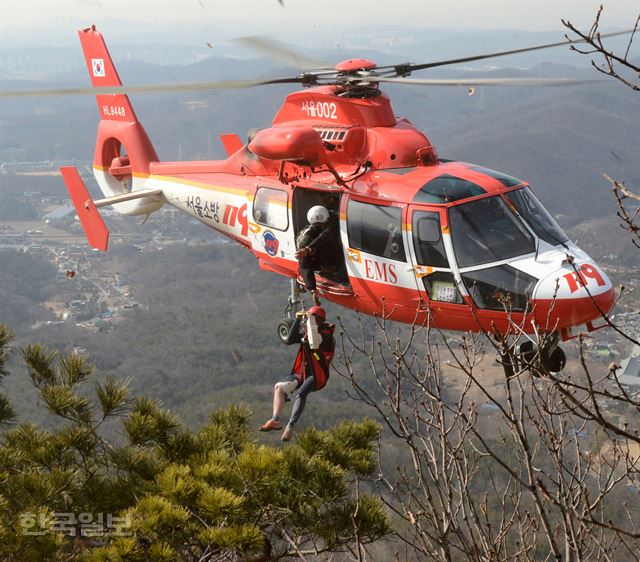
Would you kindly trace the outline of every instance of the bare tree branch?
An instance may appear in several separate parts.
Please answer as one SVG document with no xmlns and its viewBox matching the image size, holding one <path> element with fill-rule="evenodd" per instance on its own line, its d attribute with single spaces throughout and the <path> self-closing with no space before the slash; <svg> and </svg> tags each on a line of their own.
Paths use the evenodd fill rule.
<svg viewBox="0 0 640 562">
<path fill-rule="evenodd" d="M 561 20 L 564 26 L 583 40 L 587 47 L 577 47 L 574 43 L 570 48 L 578 53 L 590 55 L 595 54 L 601 56 L 604 62 L 591 61 L 592 66 L 601 73 L 614 78 L 636 91 L 640 91 L 640 68 L 629 60 L 629 54 L 640 23 L 640 14 L 636 19 L 623 56 L 618 55 L 604 46 L 599 29 L 603 6 L 601 5 L 597 13 L 596 18 L 589 31 L 583 32 L 567 20 Z M 634 74 L 634 81 L 620 73 L 619 67 Z M 567 34 L 567 40 L 575 40 Z"/>
</svg>

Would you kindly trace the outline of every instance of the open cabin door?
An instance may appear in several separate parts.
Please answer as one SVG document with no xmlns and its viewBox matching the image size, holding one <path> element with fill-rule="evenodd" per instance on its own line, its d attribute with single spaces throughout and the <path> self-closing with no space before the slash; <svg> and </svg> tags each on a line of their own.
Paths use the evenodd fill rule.
<svg viewBox="0 0 640 562">
<path fill-rule="evenodd" d="M 342 225 L 340 220 L 341 192 L 299 187 L 294 187 L 293 192 L 292 217 L 294 241 L 308 225 L 307 214 L 312 207 L 319 205 L 324 207 L 329 211 L 332 221 L 337 221 L 340 226 L 335 229 L 335 239 L 329 242 L 324 255 L 318 257 L 323 266 L 315 273 L 318 284 L 323 290 L 343 294 L 350 294 L 350 287 L 345 265 L 345 258 L 341 235 Z"/>
</svg>

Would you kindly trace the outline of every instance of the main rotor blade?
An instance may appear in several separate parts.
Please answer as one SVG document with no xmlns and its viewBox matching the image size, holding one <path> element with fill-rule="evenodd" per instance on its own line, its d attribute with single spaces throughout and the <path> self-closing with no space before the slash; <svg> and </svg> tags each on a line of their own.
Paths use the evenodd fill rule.
<svg viewBox="0 0 640 562">
<path fill-rule="evenodd" d="M 101 95 L 176 92 L 218 90 L 251 88 L 257 86 L 279 84 L 304 84 L 308 79 L 302 76 L 289 78 L 279 78 L 267 80 L 242 80 L 214 81 L 194 83 L 153 84 L 106 87 L 59 88 L 36 90 L 6 90 L 0 91 L 0 98 L 35 97 L 71 95 Z"/>
<path fill-rule="evenodd" d="M 317 70 L 304 73 L 296 77 L 288 77 L 265 80 L 243 80 L 213 81 L 194 83 L 151 84 L 138 86 L 58 88 L 37 90 L 0 90 L 0 98 L 35 97 L 69 95 L 102 95 L 219 90 L 251 88 L 264 85 L 287 84 L 315 85 L 325 75 L 332 75 L 335 71 L 323 61 L 301 57 L 288 51 L 287 56 L 297 58 L 297 62 L 310 66 L 325 65 Z M 382 82 L 440 86 L 475 85 L 554 86 L 595 82 L 595 80 L 542 79 L 533 78 L 511 79 L 507 78 L 497 79 L 457 79 L 449 80 L 427 79 L 408 79 L 393 77 L 371 76 L 363 76 L 355 82 Z M 379 66 L 375 71 L 384 74 L 395 73 L 397 77 L 407 76 L 417 70 L 480 60 L 585 42 L 584 40 L 559 42 L 512 50 L 421 64 L 409 64 Z M 287 52 L 273 42 L 262 37 L 250 37 L 245 39 L 264 50 L 278 51 L 279 56 Z M 599 35 L 602 39 L 631 33 L 635 30 L 629 30 Z"/>
<path fill-rule="evenodd" d="M 363 77 L 359 82 L 377 82 L 418 85 L 443 86 L 523 86 L 565 86 L 592 83 L 601 83 L 606 81 L 602 79 L 576 79 L 554 78 L 488 78 L 438 79 L 417 79 L 397 77 L 398 78 L 390 77 L 389 78 L 372 76 L 370 77 Z"/>
<path fill-rule="evenodd" d="M 235 38 L 232 41 L 262 53 L 277 61 L 298 69 L 333 69 L 334 65 L 326 61 L 306 56 L 294 50 L 286 44 L 275 40 L 265 36 L 257 35 L 255 36 L 250 36 Z"/>
<path fill-rule="evenodd" d="M 511 50 L 478 55 L 421 64 L 414 64 L 392 65 L 379 68 L 393 68 L 399 76 L 405 76 L 415 71 L 419 70 L 469 62 L 534 51 L 581 43 L 586 41 L 581 39 L 579 40 L 566 40 L 558 42 L 535 46 Z M 634 29 L 623 31 L 599 35 L 601 38 L 605 38 L 623 35 L 632 33 Z"/>
</svg>

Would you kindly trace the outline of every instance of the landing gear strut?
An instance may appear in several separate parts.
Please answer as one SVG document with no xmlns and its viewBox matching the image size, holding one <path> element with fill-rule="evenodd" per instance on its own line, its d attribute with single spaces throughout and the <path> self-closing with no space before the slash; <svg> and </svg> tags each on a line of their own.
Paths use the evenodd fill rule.
<svg viewBox="0 0 640 562">
<path fill-rule="evenodd" d="M 559 340 L 558 333 L 554 332 L 552 335 L 545 339 L 544 345 L 540 348 L 532 341 L 528 340 L 522 343 L 519 348 L 519 355 L 524 364 L 529 366 L 533 365 L 535 360 L 538 359 L 543 369 L 551 373 L 558 373 L 566 366 L 566 355 L 559 345 Z"/>
<path fill-rule="evenodd" d="M 295 314 L 304 307 L 300 294 L 300 288 L 296 279 L 290 279 L 291 287 L 291 291 L 288 299 L 288 303 L 285 312 L 285 317 L 278 322 L 277 327 L 278 336 L 283 343 L 286 343 L 287 338 L 290 329 L 295 319 Z"/>
</svg>

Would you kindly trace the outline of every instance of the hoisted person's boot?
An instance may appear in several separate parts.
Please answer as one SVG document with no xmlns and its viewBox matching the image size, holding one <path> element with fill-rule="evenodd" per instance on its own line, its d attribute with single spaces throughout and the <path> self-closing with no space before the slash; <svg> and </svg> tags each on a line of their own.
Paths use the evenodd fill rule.
<svg viewBox="0 0 640 562">
<path fill-rule="evenodd" d="M 268 420 L 262 425 L 259 428 L 260 431 L 267 431 L 278 430 L 282 429 L 282 423 L 278 420 L 273 417 Z"/>
<path fill-rule="evenodd" d="M 292 428 L 288 423 L 281 436 L 281 441 L 287 442 L 291 440 L 293 436 L 293 430 Z"/>
</svg>

